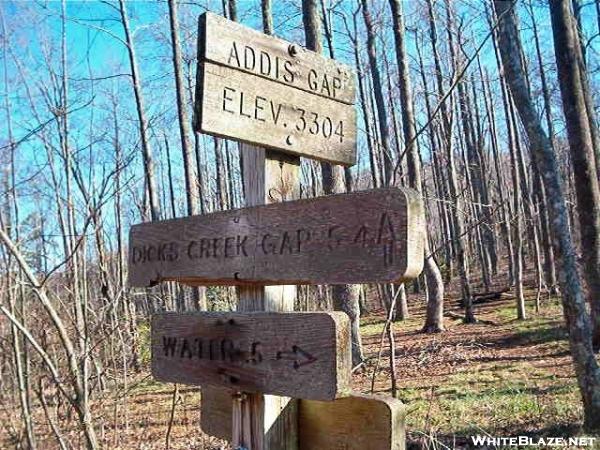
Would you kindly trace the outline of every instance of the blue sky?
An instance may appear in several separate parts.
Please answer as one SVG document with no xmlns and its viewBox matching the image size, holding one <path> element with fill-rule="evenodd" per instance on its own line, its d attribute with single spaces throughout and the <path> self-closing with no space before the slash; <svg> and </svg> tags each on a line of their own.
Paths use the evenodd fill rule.
<svg viewBox="0 0 600 450">
<path fill-rule="evenodd" d="M 71 110 L 71 144 L 77 159 L 81 161 L 91 190 L 114 164 L 111 95 L 117 99 L 119 123 L 124 152 L 135 158 L 127 174 L 133 181 L 132 189 L 142 189 L 142 170 L 134 100 L 129 77 L 130 68 L 125 47 L 119 40 L 125 38 L 115 2 L 85 1 L 67 1 L 67 39 Z M 46 86 L 54 97 L 51 72 L 60 78 L 61 5 L 59 1 L 3 1 L 0 5 L 6 26 L 9 51 L 7 62 L 8 85 L 2 76 L 2 93 L 10 101 L 14 140 L 19 141 L 39 126 L 39 121 L 33 116 L 22 77 L 13 55 L 21 65 L 43 122 L 53 117 L 41 93 Z M 183 184 L 169 36 L 168 9 L 165 1 L 126 1 L 132 27 L 134 31 L 137 57 L 141 72 L 148 116 L 151 123 L 160 179 L 165 179 L 166 168 L 163 141 L 163 132 L 171 143 L 171 159 L 175 173 L 179 205 L 183 206 Z M 22 218 L 35 211 L 52 212 L 52 193 L 49 189 L 48 157 L 38 136 L 30 136 L 16 150 L 17 179 Z M 181 38 L 185 57 L 194 57 L 196 49 L 195 32 L 197 18 L 206 8 L 221 14 L 221 0 L 209 1 L 182 1 L 180 6 Z M 287 40 L 303 43 L 300 0 L 281 0 L 273 2 L 275 33 Z M 473 41 L 469 46 L 470 51 L 488 34 L 480 0 L 457 2 L 459 16 Z M 396 64 L 391 49 L 393 42 L 387 1 L 379 0 L 370 3 L 379 29 L 378 51 L 387 53 L 393 71 Z M 551 35 L 548 13 L 538 0 L 533 0 L 544 47 L 543 51 L 552 86 L 556 86 Z M 430 52 L 421 2 L 404 1 L 408 30 L 422 32 L 424 56 L 429 59 Z M 355 61 L 340 15 L 333 18 L 336 57 L 352 66 Z M 239 18 L 246 25 L 260 29 L 260 9 L 258 0 L 238 1 Z M 521 7 L 522 36 L 527 56 L 534 57 L 529 14 Z M 595 10 L 591 5 L 584 8 L 584 23 L 588 37 L 598 33 Z M 0 156 L 6 161 L 7 119 L 3 108 L 0 123 Z M 481 55 L 483 64 L 495 74 L 495 61 L 490 41 Z M 425 119 L 417 73 L 412 72 L 419 120 Z M 359 167 L 353 170 L 369 170 L 363 135 L 359 143 Z M 337 9 L 350 17 L 356 8 L 355 0 L 343 0 Z M 409 54 L 415 67 L 416 51 L 413 31 L 407 33 Z M 53 144 L 57 145 L 54 123 L 45 128 Z M 595 39 L 589 49 L 595 62 L 600 40 Z M 128 208 L 130 222 L 140 221 L 135 208 Z M 207 150 L 207 173 L 214 176 L 213 163 Z M 537 77 L 536 62 L 532 60 L 532 77 Z M 440 25 L 440 42 L 445 41 L 445 32 Z M 560 129 L 560 112 L 557 108 L 555 115 Z M 364 23 L 359 13 L 358 21 L 361 31 Z M 363 128 L 360 112 L 357 126 Z M 82 199 L 78 198 L 78 207 L 83 208 Z M 205 139 L 206 146 L 210 149 L 210 139 Z"/>
</svg>

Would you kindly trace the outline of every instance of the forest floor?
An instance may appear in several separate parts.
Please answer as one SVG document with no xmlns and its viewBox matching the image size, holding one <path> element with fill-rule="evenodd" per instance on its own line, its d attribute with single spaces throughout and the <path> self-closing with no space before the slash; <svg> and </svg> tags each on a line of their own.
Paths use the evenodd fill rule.
<svg viewBox="0 0 600 450">
<path fill-rule="evenodd" d="M 476 306 L 477 324 L 466 325 L 459 319 L 446 318 L 446 332 L 435 335 L 427 335 L 420 333 L 424 318 L 422 308 L 417 308 L 408 320 L 394 324 L 396 340 L 396 364 L 400 398 L 407 406 L 406 426 L 409 448 L 420 449 L 471 448 L 470 435 L 504 436 L 565 437 L 578 435 L 582 416 L 581 403 L 575 378 L 559 299 L 545 299 L 538 314 L 533 307 L 537 292 L 527 290 L 528 320 L 517 321 L 514 296 L 507 292 L 498 299 Z M 376 358 L 384 322 L 381 317 L 369 317 L 364 322 L 362 330 L 370 363 Z M 376 392 L 390 393 L 389 363 L 387 359 L 382 363 L 386 369 L 376 377 Z M 363 390 L 370 389 L 371 366 L 366 374 L 354 377 L 356 384 Z M 460 314 L 463 310 L 456 304 L 450 304 L 448 310 Z"/>
<path fill-rule="evenodd" d="M 478 324 L 466 325 L 459 318 L 446 317 L 446 332 L 430 335 L 420 333 L 424 318 L 424 306 L 418 296 L 409 295 L 410 319 L 394 323 L 396 342 L 396 365 L 400 390 L 399 396 L 407 406 L 408 448 L 421 449 L 470 448 L 470 435 L 513 436 L 519 435 L 568 437 L 579 434 L 582 413 L 559 300 L 544 296 L 539 313 L 534 310 L 536 290 L 526 289 L 528 320 L 517 321 L 515 301 L 511 292 L 504 293 L 499 298 L 476 305 Z M 145 425 L 137 434 L 139 441 L 126 448 L 164 448 L 164 436 L 170 412 L 172 388 L 149 381 L 134 396 L 137 409 L 135 413 Z M 187 388 L 182 393 L 182 403 L 177 406 L 171 440 L 173 449 L 194 448 L 219 449 L 219 442 L 198 432 L 199 397 L 196 390 Z M 381 310 L 364 318 L 361 328 L 367 368 L 354 376 L 354 390 L 369 393 L 385 318 Z M 386 342 L 375 384 L 375 393 L 390 395 L 389 355 Z M 448 301 L 446 307 L 450 313 L 461 314 L 462 308 L 454 301 Z M 150 445 L 152 435 L 163 442 L 159 445 Z"/>
<path fill-rule="evenodd" d="M 476 305 L 477 324 L 466 325 L 456 316 L 463 312 L 455 300 L 447 300 L 446 332 L 426 335 L 419 332 L 424 320 L 424 306 L 420 295 L 409 295 L 410 319 L 394 323 L 397 354 L 396 365 L 400 390 L 399 398 L 405 402 L 407 410 L 406 425 L 409 449 L 471 448 L 469 435 L 513 436 L 518 435 L 567 437 L 578 434 L 582 415 L 576 381 L 574 377 L 559 299 L 544 297 L 539 314 L 534 311 L 535 290 L 527 289 L 528 320 L 516 321 L 515 302 L 511 292 L 504 293 L 499 298 Z M 173 386 L 153 381 L 146 372 L 130 383 L 127 403 L 103 400 L 102 414 L 96 407 L 95 413 L 103 448 L 134 449 L 163 449 L 172 410 Z M 223 449 L 223 443 L 202 433 L 199 426 L 200 402 L 199 389 L 181 386 L 176 403 L 170 441 L 170 449 Z M 385 318 L 381 311 L 363 318 L 361 327 L 366 361 L 365 371 L 354 375 L 354 391 L 369 392 Z M 375 393 L 390 395 L 389 356 L 386 342 L 375 384 Z M 43 448 L 55 448 L 49 434 Z M 77 445 L 77 438 L 69 432 L 69 439 Z M 447 292 L 451 299 L 457 298 L 456 292 Z"/>
</svg>

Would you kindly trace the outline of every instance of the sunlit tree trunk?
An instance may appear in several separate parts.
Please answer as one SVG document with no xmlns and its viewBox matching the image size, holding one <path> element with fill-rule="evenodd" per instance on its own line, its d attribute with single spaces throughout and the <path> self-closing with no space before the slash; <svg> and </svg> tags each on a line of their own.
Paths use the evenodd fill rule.
<svg viewBox="0 0 600 450">
<path fill-rule="evenodd" d="M 600 349 L 600 194 L 594 156 L 594 146 L 586 104 L 585 93 L 586 76 L 579 72 L 584 69 L 578 62 L 579 45 L 574 21 L 568 0 L 550 0 L 550 7 L 556 59 L 570 151 L 573 167 L 581 241 L 581 250 L 584 262 L 584 272 L 588 290 L 588 298 L 591 308 L 594 347 Z"/>
<path fill-rule="evenodd" d="M 399 83 L 402 111 L 402 125 L 407 161 L 409 185 L 420 193 L 424 192 L 421 177 L 421 165 L 417 145 L 410 73 L 405 46 L 404 23 L 402 5 L 402 0 L 389 0 L 392 14 L 396 53 L 399 75 Z M 427 236 L 424 255 L 425 273 L 428 294 L 426 319 L 423 331 L 428 332 L 438 332 L 444 330 L 443 317 L 443 302 L 444 288 L 441 273 L 434 257 L 430 252 L 429 243 L 429 238 Z"/>
<path fill-rule="evenodd" d="M 367 51 L 373 84 L 373 91 L 379 127 L 380 139 L 380 144 L 383 154 L 383 163 L 384 185 L 389 186 L 392 180 L 393 164 L 390 143 L 390 135 L 387 123 L 387 116 L 385 102 L 383 95 L 383 87 L 377 60 L 376 43 L 376 34 L 370 10 L 369 2 L 366 0 L 361 0 L 362 11 L 367 35 Z"/>
<path fill-rule="evenodd" d="M 546 193 L 538 167 L 533 159 L 534 179 L 534 189 L 539 206 L 541 237 L 544 254 L 544 264 L 546 284 L 552 293 L 558 294 L 558 285 L 556 275 L 556 267 L 554 259 L 554 252 L 552 244 L 550 241 L 549 222 Z M 544 110 L 548 135 L 554 151 L 556 150 L 554 125 L 552 118 L 552 105 L 550 99 L 550 92 L 548 86 L 541 50 L 536 18 L 531 5 L 531 0 L 529 0 L 529 6 L 531 13 L 532 28 L 536 50 L 536 54 L 544 104 Z"/>
<path fill-rule="evenodd" d="M 154 164 L 153 153 L 148 134 L 148 122 L 146 118 L 145 106 L 137 60 L 136 58 L 135 47 L 130 29 L 128 16 L 124 0 L 119 0 L 119 9 L 122 23 L 125 35 L 131 71 L 133 87 L 136 103 L 144 165 L 145 178 L 152 221 L 161 219 L 161 214 L 156 177 L 154 171 Z"/>
<path fill-rule="evenodd" d="M 570 347 L 584 408 L 584 426 L 589 431 L 598 432 L 600 428 L 600 371 L 592 347 L 590 319 L 586 309 L 584 292 L 581 285 L 578 272 L 576 255 L 568 226 L 568 214 L 563 194 L 563 189 L 556 156 L 552 150 L 551 144 L 542 127 L 527 87 L 519 55 L 521 46 L 514 3 L 501 0 L 495 0 L 494 5 L 499 21 L 499 46 L 506 76 L 522 122 L 528 135 L 532 154 L 536 160 L 542 174 L 548 197 L 549 212 L 552 218 L 551 227 L 562 294 L 563 309 L 569 333 Z M 561 77 L 567 76 L 563 73 Z"/>
<path fill-rule="evenodd" d="M 450 115 L 451 108 L 446 107 L 445 102 L 441 106 L 441 111 L 444 128 L 444 146 L 446 150 L 446 161 L 448 173 L 449 195 L 452 202 L 452 216 L 454 236 L 455 255 L 458 262 L 458 270 L 460 275 L 462 291 L 462 302 L 465 308 L 465 323 L 472 323 L 476 321 L 473 308 L 471 287 L 469 277 L 469 270 L 467 256 L 465 250 L 465 233 L 463 220 L 461 216 L 462 212 L 462 205 L 457 178 L 454 151 L 452 143 L 452 121 Z M 431 0 L 427 0 L 430 32 L 430 36 L 436 69 L 437 88 L 439 99 L 443 99 L 444 91 L 441 64 L 437 48 L 437 35 L 434 8 Z M 453 43 L 450 39 L 448 46 L 454 53 Z M 448 9 L 448 21 L 450 24 L 450 9 Z M 446 8 L 451 8 L 448 3 Z"/>
<path fill-rule="evenodd" d="M 184 173 L 186 190 L 187 210 L 188 215 L 196 215 L 199 211 L 196 190 L 196 177 L 193 151 L 190 141 L 190 124 L 184 90 L 184 76 L 182 64 L 181 49 L 179 34 L 179 26 L 177 0 L 168 0 L 171 37 L 175 83 L 177 109 L 183 159 Z"/>
</svg>

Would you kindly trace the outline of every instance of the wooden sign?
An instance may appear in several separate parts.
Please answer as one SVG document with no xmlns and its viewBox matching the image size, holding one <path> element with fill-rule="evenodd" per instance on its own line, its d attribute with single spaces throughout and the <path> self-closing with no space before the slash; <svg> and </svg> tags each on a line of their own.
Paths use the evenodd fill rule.
<svg viewBox="0 0 600 450">
<path fill-rule="evenodd" d="M 329 402 L 309 400 L 300 400 L 298 426 L 299 450 L 329 449 L 334 450 L 403 450 L 405 446 L 405 407 L 402 402 L 393 398 L 359 394 L 353 394 L 348 397 Z M 232 392 L 225 389 L 211 388 L 203 388 L 201 403 L 201 428 L 206 434 L 229 441 L 231 440 Z"/>
<path fill-rule="evenodd" d="M 336 450 L 405 450 L 405 430 L 404 426 L 405 408 L 401 401 L 388 397 L 379 397 L 364 395 L 355 395 L 350 397 L 337 400 L 333 402 L 309 401 L 300 401 L 299 410 L 299 450 L 327 449 Z"/>
<path fill-rule="evenodd" d="M 139 224 L 131 227 L 129 241 L 129 281 L 131 285 L 143 287 L 153 285 L 161 281 L 177 281 L 192 285 L 305 284 L 354 284 L 376 282 L 402 282 L 416 277 L 422 271 L 425 233 L 422 202 L 416 192 L 408 189 L 386 188 L 381 189 L 273 204 L 178 219 Z"/>
<path fill-rule="evenodd" d="M 200 15 L 199 24 L 198 51 L 201 62 L 207 61 L 296 88 L 310 94 L 319 96 L 351 105 L 355 103 L 355 78 L 352 69 L 348 66 L 297 45 L 260 32 L 210 12 Z"/>
<path fill-rule="evenodd" d="M 246 392 L 256 392 L 310 399 L 331 400 L 346 394 L 349 389 L 351 364 L 349 326 L 349 318 L 343 313 L 228 313 L 203 312 L 199 313 L 165 313 L 153 315 L 151 331 L 152 339 L 152 373 L 156 380 L 196 385 L 223 386 Z"/>
<path fill-rule="evenodd" d="M 293 154 L 350 166 L 356 162 L 356 114 L 354 106 L 355 90 L 354 74 L 349 67 L 285 41 L 256 31 L 208 12 L 200 16 L 199 27 L 197 83 L 196 87 L 195 126 L 197 131 L 274 149 Z"/>
</svg>

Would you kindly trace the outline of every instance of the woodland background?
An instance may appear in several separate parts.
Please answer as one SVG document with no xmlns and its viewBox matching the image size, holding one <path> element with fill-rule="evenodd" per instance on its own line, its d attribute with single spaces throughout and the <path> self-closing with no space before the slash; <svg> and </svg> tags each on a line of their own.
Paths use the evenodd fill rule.
<svg viewBox="0 0 600 450">
<path fill-rule="evenodd" d="M 208 10 L 346 62 L 357 70 L 358 163 L 349 170 L 303 159 L 301 169 L 302 198 L 390 185 L 410 186 L 423 192 L 427 215 L 428 245 L 423 276 L 407 286 L 300 287 L 296 310 L 342 309 L 352 317 L 356 388 L 391 393 L 405 400 L 409 408 L 409 443 L 419 448 L 460 447 L 472 433 L 578 434 L 600 431 L 600 374 L 593 348 L 600 343 L 600 138 L 599 134 L 600 0 L 524 0 L 520 1 L 446 0 L 385 0 L 55 1 L 1 1 L 0 215 L 0 446 L 8 448 L 218 448 L 221 444 L 199 432 L 199 391 L 152 383 L 149 373 L 148 318 L 155 311 L 233 310 L 237 293 L 231 288 L 192 289 L 171 283 L 145 290 L 127 287 L 127 233 L 131 224 L 245 206 L 238 143 L 193 133 L 191 125 L 194 97 L 198 15 Z"/>
</svg>

